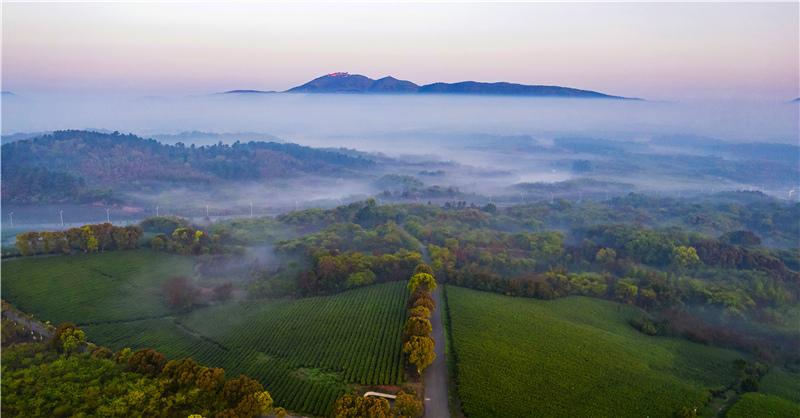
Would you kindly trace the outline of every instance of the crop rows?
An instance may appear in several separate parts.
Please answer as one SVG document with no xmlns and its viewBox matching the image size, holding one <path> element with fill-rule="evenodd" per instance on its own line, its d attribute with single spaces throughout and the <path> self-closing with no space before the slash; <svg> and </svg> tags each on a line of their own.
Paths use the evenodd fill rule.
<svg viewBox="0 0 800 418">
<path fill-rule="evenodd" d="M 318 415 L 328 415 L 336 398 L 348 390 L 350 384 L 373 385 L 399 385 L 404 379 L 401 349 L 401 331 L 405 316 L 406 288 L 398 282 L 364 288 L 332 296 L 286 301 L 264 301 L 226 305 L 198 310 L 187 316 L 85 326 L 90 339 L 116 349 L 124 347 L 139 348 L 152 347 L 173 358 L 190 356 L 205 365 L 224 368 L 229 376 L 245 374 L 261 381 L 274 397 L 276 404 L 292 410 Z"/>
<path fill-rule="evenodd" d="M 741 353 L 702 345 L 675 338 L 655 337 L 642 334 L 628 324 L 628 319 L 636 313 L 632 308 L 606 301 L 581 297 L 572 297 L 546 301 L 511 297 L 448 286 L 446 294 L 450 317 L 453 346 L 457 361 L 458 393 L 464 413 L 471 417 L 525 416 L 534 411 L 543 416 L 561 417 L 592 416 L 636 417 L 649 416 L 670 416 L 685 405 L 703 405 L 710 395 L 710 389 L 727 386 L 735 379 L 732 361 L 742 357 Z"/>
<path fill-rule="evenodd" d="M 404 380 L 401 333 L 405 317 L 406 289 L 400 282 L 370 286 L 330 296 L 291 300 L 269 300 L 224 304 L 196 310 L 190 314 L 172 316 L 163 304 L 162 283 L 174 274 L 190 274 L 192 264 L 189 258 L 139 250 L 75 256 L 21 259 L 3 263 L 4 296 L 21 309 L 51 322 L 71 321 L 81 325 L 90 340 L 117 350 L 123 348 L 154 348 L 171 358 L 192 357 L 204 365 L 224 368 L 229 376 L 246 374 L 260 380 L 272 394 L 277 404 L 294 411 L 327 416 L 335 399 L 354 384 L 373 385 L 398 385 Z"/>
</svg>

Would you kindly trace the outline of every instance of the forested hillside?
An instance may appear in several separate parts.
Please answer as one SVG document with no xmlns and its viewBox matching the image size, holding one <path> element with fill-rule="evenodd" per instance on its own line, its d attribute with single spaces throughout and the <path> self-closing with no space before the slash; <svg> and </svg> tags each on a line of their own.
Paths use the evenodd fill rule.
<svg viewBox="0 0 800 418">
<path fill-rule="evenodd" d="M 156 184 L 168 186 L 200 186 L 231 181 L 253 181 L 309 174 L 345 176 L 355 171 L 371 167 L 374 163 L 366 158 L 291 144 L 271 142 L 255 142 L 199 146 L 182 144 L 168 145 L 133 135 L 115 132 L 110 134 L 69 130 L 2 145 L 2 197 L 4 202 L 23 203 L 66 202 L 82 202 L 113 199 L 112 190 L 129 189 Z"/>
</svg>

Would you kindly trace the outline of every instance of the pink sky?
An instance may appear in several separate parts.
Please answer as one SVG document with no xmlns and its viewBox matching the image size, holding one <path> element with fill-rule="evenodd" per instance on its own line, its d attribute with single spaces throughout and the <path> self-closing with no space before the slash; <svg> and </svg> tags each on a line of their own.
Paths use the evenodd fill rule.
<svg viewBox="0 0 800 418">
<path fill-rule="evenodd" d="M 800 73 L 798 3 L 774 4 L 517 4 L 256 4 L 250 3 L 232 4 L 3 4 L 2 77 L 3 89 L 18 92 L 74 92 L 183 95 L 244 88 L 283 90 L 334 70 L 376 77 L 391 75 L 423 84 L 435 81 L 507 81 L 531 84 L 552 84 L 603 91 L 612 94 L 671 100 L 710 99 L 787 100 L 798 96 Z"/>
</svg>

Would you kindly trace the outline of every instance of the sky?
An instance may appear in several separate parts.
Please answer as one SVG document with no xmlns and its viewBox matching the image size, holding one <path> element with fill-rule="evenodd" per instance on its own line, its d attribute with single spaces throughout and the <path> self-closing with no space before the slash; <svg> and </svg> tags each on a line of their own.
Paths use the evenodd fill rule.
<svg viewBox="0 0 800 418">
<path fill-rule="evenodd" d="M 657 100 L 751 100 L 784 101 L 800 96 L 800 10 L 797 2 L 777 4 L 704 3 L 495 3 L 439 4 L 207 3 L 105 3 L 40 4 L 4 2 L 2 17 L 2 89 L 18 93 L 79 93 L 153 95 L 194 95 L 236 89 L 284 90 L 329 72 L 346 71 L 376 78 L 389 75 L 423 84 L 437 81 L 454 82 L 468 80 L 560 85 Z"/>
</svg>

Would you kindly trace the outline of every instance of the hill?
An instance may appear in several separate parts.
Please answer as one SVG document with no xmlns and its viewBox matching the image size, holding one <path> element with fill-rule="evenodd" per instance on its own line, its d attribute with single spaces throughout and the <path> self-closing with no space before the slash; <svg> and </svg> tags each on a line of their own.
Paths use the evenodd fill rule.
<svg viewBox="0 0 800 418">
<path fill-rule="evenodd" d="M 487 83 L 483 82 L 467 81 L 455 83 L 447 83 L 439 82 L 421 86 L 409 81 L 401 80 L 388 76 L 377 80 L 361 75 L 342 72 L 336 72 L 317 78 L 302 85 L 287 90 L 288 93 L 345 93 L 368 94 L 447 94 L 470 95 L 492 95 L 546 97 L 620 99 L 630 99 L 624 97 L 608 95 L 600 92 L 557 86 L 535 85 L 527 85 L 504 82 Z"/>
<path fill-rule="evenodd" d="M 373 166 L 374 162 L 365 158 L 287 143 L 263 142 L 234 143 L 230 145 L 220 143 L 207 146 L 186 146 L 181 143 L 170 145 L 128 134 L 112 133 L 108 134 L 89 131 L 58 131 L 50 134 L 2 145 L 2 198 L 4 202 L 26 203 L 47 202 L 78 202 L 109 198 L 108 189 L 123 190 L 155 185 L 186 186 L 205 186 L 234 181 L 253 181 L 309 174 L 344 176 Z"/>
</svg>

